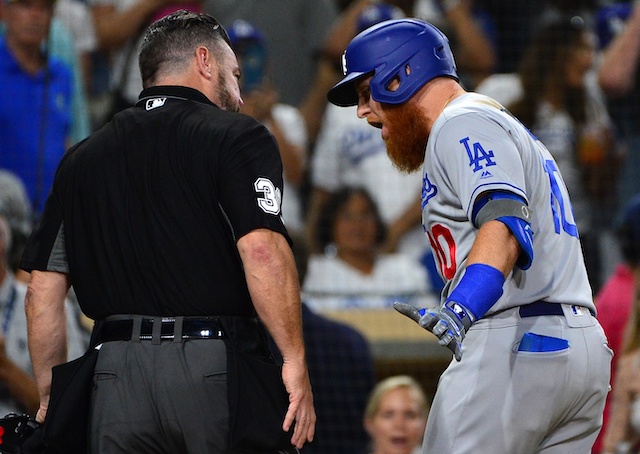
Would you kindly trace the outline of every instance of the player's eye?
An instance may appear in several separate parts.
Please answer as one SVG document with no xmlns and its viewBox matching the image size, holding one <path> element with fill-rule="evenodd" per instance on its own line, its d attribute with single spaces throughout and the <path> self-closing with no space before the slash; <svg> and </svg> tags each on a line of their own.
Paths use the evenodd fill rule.
<svg viewBox="0 0 640 454">
<path fill-rule="evenodd" d="M 358 96 L 358 104 L 360 105 L 364 105 L 368 103 L 370 99 L 370 91 L 367 89 L 363 89 L 365 90 L 361 90 Z"/>
</svg>

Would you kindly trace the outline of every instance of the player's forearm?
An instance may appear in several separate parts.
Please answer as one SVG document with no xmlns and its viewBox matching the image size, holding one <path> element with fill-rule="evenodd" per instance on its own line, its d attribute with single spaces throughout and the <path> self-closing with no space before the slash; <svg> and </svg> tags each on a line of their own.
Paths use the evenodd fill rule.
<svg viewBox="0 0 640 454">
<path fill-rule="evenodd" d="M 238 240 L 238 246 L 245 270 L 248 287 L 256 310 L 258 315 L 269 331 L 280 351 L 285 361 L 290 361 L 304 363 L 304 344 L 302 336 L 301 308 L 299 284 L 291 249 L 282 234 L 262 229 L 247 234 Z"/>
<path fill-rule="evenodd" d="M 478 232 L 476 239 L 472 247 L 467 260 L 467 266 L 475 263 L 479 263 L 489 265 L 501 271 L 506 277 L 512 270 L 517 260 L 521 250 L 517 240 L 505 224 L 496 220 L 492 220 L 483 225 Z"/>
<path fill-rule="evenodd" d="M 69 287 L 66 275 L 61 273 L 33 271 L 25 302 L 25 308 L 27 319 L 29 350 L 40 397 L 41 404 L 48 404 L 51 385 L 51 368 L 67 361 L 66 324 L 66 316 L 64 306 L 65 298 Z"/>
</svg>

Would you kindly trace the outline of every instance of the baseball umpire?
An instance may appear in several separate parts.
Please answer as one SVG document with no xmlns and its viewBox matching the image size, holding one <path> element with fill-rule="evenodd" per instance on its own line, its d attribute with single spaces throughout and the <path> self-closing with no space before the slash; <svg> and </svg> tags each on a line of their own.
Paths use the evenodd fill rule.
<svg viewBox="0 0 640 454">
<path fill-rule="evenodd" d="M 139 60 L 144 88 L 136 105 L 116 115 L 112 121 L 66 153 L 61 162 L 40 223 L 28 241 L 21 266 L 32 273 L 26 302 L 30 350 L 40 394 L 39 422 L 46 421 L 52 377 L 51 368 L 64 361 L 63 297 L 73 284 L 82 310 L 96 321 L 92 341 L 101 345 L 94 374 L 89 437 L 91 453 L 263 453 L 292 452 L 314 437 L 315 415 L 303 344 L 298 279 L 286 229 L 281 221 L 282 166 L 275 140 L 259 122 L 237 112 L 242 103 L 238 86 L 240 71 L 225 30 L 209 15 L 180 11 L 153 23 L 145 34 Z M 268 352 L 267 329 L 283 355 L 283 365 L 276 364 Z"/>
<path fill-rule="evenodd" d="M 423 224 L 446 283 L 440 308 L 431 310 L 397 304 L 397 309 L 437 336 L 440 343 L 453 351 L 455 358 L 441 377 L 428 421 L 424 443 L 424 453 L 588 453 L 600 429 L 612 354 L 597 319 L 568 193 L 551 153 L 496 100 L 464 90 L 458 81 L 455 62 L 446 36 L 431 24 L 413 18 L 383 22 L 360 33 L 350 43 L 343 56 L 344 78 L 328 92 L 329 101 L 340 106 L 358 105 L 358 115 L 380 129 L 391 160 L 403 171 L 423 170 L 422 202 Z"/>
</svg>

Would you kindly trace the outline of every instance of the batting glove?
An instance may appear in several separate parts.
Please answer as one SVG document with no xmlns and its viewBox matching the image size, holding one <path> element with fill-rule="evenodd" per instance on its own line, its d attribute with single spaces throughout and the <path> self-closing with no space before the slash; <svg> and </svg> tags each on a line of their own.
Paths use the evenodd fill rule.
<svg viewBox="0 0 640 454">
<path fill-rule="evenodd" d="M 475 320 L 470 311 L 460 304 L 451 300 L 447 300 L 443 306 L 436 310 L 428 309 L 424 308 L 420 309 L 405 303 L 395 302 L 394 307 L 397 311 L 417 322 L 423 328 L 428 330 L 438 337 L 438 341 L 439 345 L 445 346 L 453 352 L 457 361 L 460 361 L 462 356 L 462 342 L 467 331 Z"/>
</svg>

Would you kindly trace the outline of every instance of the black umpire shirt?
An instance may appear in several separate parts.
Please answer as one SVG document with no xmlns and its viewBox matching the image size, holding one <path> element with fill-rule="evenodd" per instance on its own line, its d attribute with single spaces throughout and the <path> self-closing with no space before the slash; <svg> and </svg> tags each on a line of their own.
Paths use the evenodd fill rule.
<svg viewBox="0 0 640 454">
<path fill-rule="evenodd" d="M 143 91 L 136 106 L 121 112 L 109 123 L 82 142 L 69 149 L 61 161 L 41 219 L 26 247 L 21 265 L 22 269 L 68 272 L 83 311 L 91 318 L 98 319 L 115 314 L 140 314 L 160 316 L 255 315 L 235 241 L 254 229 L 265 228 L 282 233 L 290 241 L 282 221 L 280 211 L 283 183 L 280 155 L 273 137 L 259 122 L 242 114 L 223 111 L 195 89 L 172 86 L 158 86 Z"/>
</svg>

